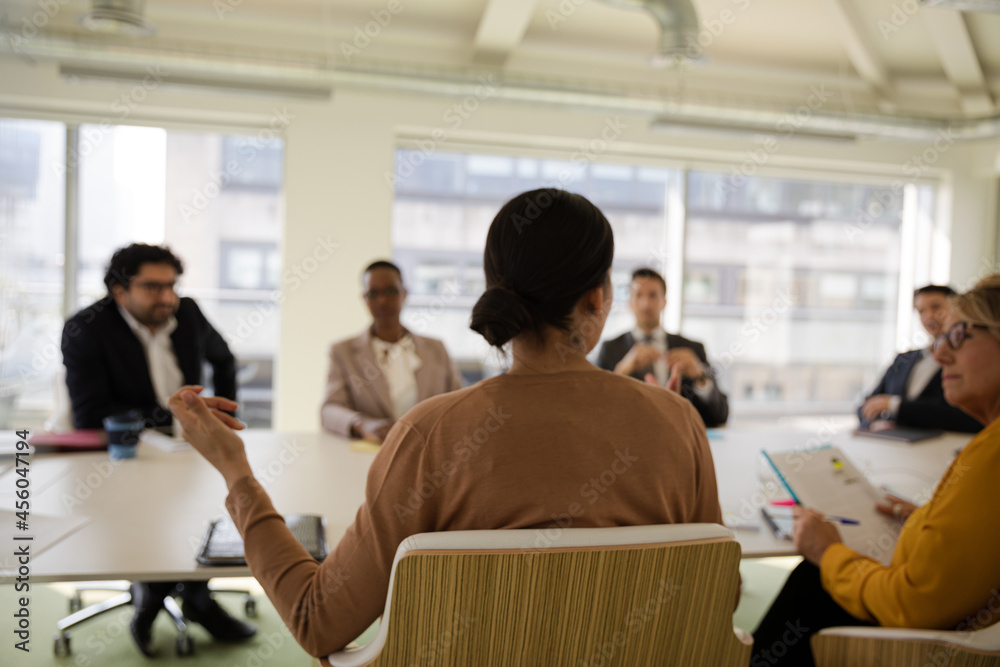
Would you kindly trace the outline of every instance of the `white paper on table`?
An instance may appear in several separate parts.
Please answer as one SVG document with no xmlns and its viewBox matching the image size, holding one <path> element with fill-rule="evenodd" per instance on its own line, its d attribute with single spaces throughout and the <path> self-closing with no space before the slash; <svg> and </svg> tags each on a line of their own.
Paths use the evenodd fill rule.
<svg viewBox="0 0 1000 667">
<path fill-rule="evenodd" d="M 54 516 L 29 512 L 27 516 L 28 530 L 17 529 L 17 522 L 21 521 L 13 510 L 0 510 L 0 539 L 5 548 L 0 559 L 0 571 L 16 572 L 19 564 L 15 551 L 26 545 L 32 559 L 80 528 L 90 521 L 89 517 L 69 516 Z M 16 539 L 31 536 L 32 540 Z"/>
<path fill-rule="evenodd" d="M 154 429 L 145 429 L 140 433 L 139 442 L 149 445 L 166 452 L 180 451 L 190 449 L 191 445 L 184 440 L 176 439 L 172 437 Z"/>
<path fill-rule="evenodd" d="M 859 520 L 859 525 L 836 524 L 845 544 L 859 553 L 880 562 L 886 566 L 890 564 L 902 523 L 879 513 L 874 507 L 882 496 L 859 469 L 837 447 L 827 446 L 818 449 L 781 452 L 763 452 L 778 474 L 780 480 L 799 504 L 833 516 Z"/>
</svg>

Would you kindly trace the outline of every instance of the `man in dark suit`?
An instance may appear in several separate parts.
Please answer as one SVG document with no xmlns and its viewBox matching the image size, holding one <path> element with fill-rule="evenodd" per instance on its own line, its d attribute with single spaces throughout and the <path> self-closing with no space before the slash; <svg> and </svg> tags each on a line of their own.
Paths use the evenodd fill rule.
<svg viewBox="0 0 1000 667">
<path fill-rule="evenodd" d="M 905 426 L 941 429 L 974 433 L 982 429 L 983 425 L 965 412 L 945 401 L 942 385 L 942 372 L 929 347 L 901 353 L 897 356 L 876 387 L 857 411 L 864 426 L 875 420 L 886 420 Z M 920 317 L 923 326 L 932 339 L 941 334 L 948 312 L 947 298 L 956 293 L 948 286 L 929 285 L 914 291 L 914 306 Z"/>
<path fill-rule="evenodd" d="M 108 295 L 70 318 L 64 327 L 61 344 L 75 428 L 100 428 L 105 417 L 133 409 L 142 412 L 145 425 L 170 431 L 173 419 L 166 406 L 171 395 L 184 385 L 201 385 L 203 361 L 211 365 L 215 395 L 236 399 L 235 359 L 221 335 L 212 327 L 193 300 L 176 296 L 175 286 L 184 266 L 167 248 L 134 243 L 115 252 L 105 277 Z M 186 618 L 201 623 L 215 638 L 229 641 L 245 639 L 257 632 L 255 628 L 230 616 L 209 594 L 207 582 L 134 582 L 131 589 L 135 613 L 130 629 L 141 651 L 148 656 L 153 655 L 151 627 L 165 597 L 177 588 L 183 598 L 183 608 Z"/>
<path fill-rule="evenodd" d="M 629 306 L 636 318 L 636 329 L 602 344 L 597 361 L 599 367 L 621 374 L 648 381 L 654 380 L 662 386 L 676 385 L 681 394 L 691 401 L 708 427 L 724 425 L 728 417 L 728 403 L 726 395 L 720 391 L 708 362 L 703 344 L 678 335 L 666 333 L 659 323 L 666 304 L 666 282 L 659 273 L 649 268 L 640 268 L 633 273 L 630 285 Z"/>
</svg>

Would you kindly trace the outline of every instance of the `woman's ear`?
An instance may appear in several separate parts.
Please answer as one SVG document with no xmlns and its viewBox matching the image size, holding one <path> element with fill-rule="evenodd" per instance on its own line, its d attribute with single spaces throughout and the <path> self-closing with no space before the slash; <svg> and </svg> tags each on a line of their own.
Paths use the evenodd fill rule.
<svg viewBox="0 0 1000 667">
<path fill-rule="evenodd" d="M 608 293 L 608 285 L 603 285 L 591 289 L 586 292 L 583 297 L 583 303 L 586 311 L 590 314 L 596 314 L 604 309 Z"/>
</svg>

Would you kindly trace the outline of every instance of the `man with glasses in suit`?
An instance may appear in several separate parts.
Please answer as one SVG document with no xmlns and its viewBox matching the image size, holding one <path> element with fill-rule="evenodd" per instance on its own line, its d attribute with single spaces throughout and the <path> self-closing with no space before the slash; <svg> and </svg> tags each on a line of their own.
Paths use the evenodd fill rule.
<svg viewBox="0 0 1000 667">
<path fill-rule="evenodd" d="M 236 400 L 236 366 L 234 357 L 221 335 L 213 328 L 192 299 L 178 297 L 175 286 L 184 266 L 168 248 L 134 243 L 114 253 L 104 279 L 108 295 L 72 316 L 64 326 L 61 344 L 75 429 L 102 429 L 103 418 L 132 410 L 141 412 L 145 426 L 171 431 L 174 418 L 166 407 L 170 397 L 184 385 L 203 385 L 202 369 L 206 361 L 211 366 L 214 395 Z M 133 582 L 130 589 L 135 612 L 130 629 L 139 648 L 147 657 L 155 654 L 152 641 L 152 625 L 167 595 L 180 593 L 185 617 L 204 626 L 215 639 L 238 642 L 254 635 L 257 629 L 230 616 L 210 595 L 206 580 L 181 582 Z"/>
<path fill-rule="evenodd" d="M 461 379 L 441 341 L 412 333 L 401 324 L 400 315 L 407 295 L 399 267 L 388 261 L 380 260 L 369 265 L 362 274 L 363 298 L 372 316 L 372 325 L 358 336 L 335 343 L 331 346 L 328 378 L 321 413 L 322 428 L 334 433 L 381 443 L 396 420 L 419 402 L 432 396 L 462 388 Z"/>
<path fill-rule="evenodd" d="M 953 431 L 978 433 L 984 426 L 962 410 L 947 403 L 944 397 L 941 367 L 933 357 L 931 346 L 905 352 L 897 356 L 880 381 L 857 411 L 863 427 L 875 421 L 887 421 L 903 426 L 923 428 L 937 428 Z M 943 333 L 943 325 L 948 315 L 948 298 L 956 293 L 951 287 L 939 285 L 928 285 L 915 290 L 913 303 L 923 326 L 932 341 Z"/>
<path fill-rule="evenodd" d="M 601 368 L 641 380 L 654 381 L 661 386 L 675 388 L 694 405 L 707 427 L 723 426 L 728 419 L 728 401 L 726 395 L 720 391 L 708 362 L 703 343 L 665 332 L 661 325 L 661 317 L 666 305 L 666 282 L 659 273 L 649 268 L 640 268 L 633 272 L 629 294 L 629 306 L 636 318 L 636 328 L 602 344 L 596 364 Z"/>
</svg>

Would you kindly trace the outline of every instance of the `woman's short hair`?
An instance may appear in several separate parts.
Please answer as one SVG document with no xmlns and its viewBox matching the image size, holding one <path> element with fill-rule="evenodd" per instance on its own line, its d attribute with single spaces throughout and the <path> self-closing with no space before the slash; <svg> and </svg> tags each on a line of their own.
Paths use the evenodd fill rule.
<svg viewBox="0 0 1000 667">
<path fill-rule="evenodd" d="M 983 278 L 972 288 L 966 292 L 952 297 L 949 300 L 953 313 L 973 323 L 987 326 L 990 332 L 995 338 L 1000 339 L 1000 274 L 992 274 Z"/>
<path fill-rule="evenodd" d="M 569 331 L 573 308 L 586 292 L 605 283 L 613 259 L 614 245 L 612 228 L 602 212 L 583 196 L 557 189 L 547 188 L 522 193 L 505 204 L 494 218 L 488 233 L 484 255 L 486 289 L 473 308 L 470 327 L 483 336 L 490 345 L 499 348 L 521 333 L 530 332 L 542 339 L 547 326 Z"/>
</svg>

